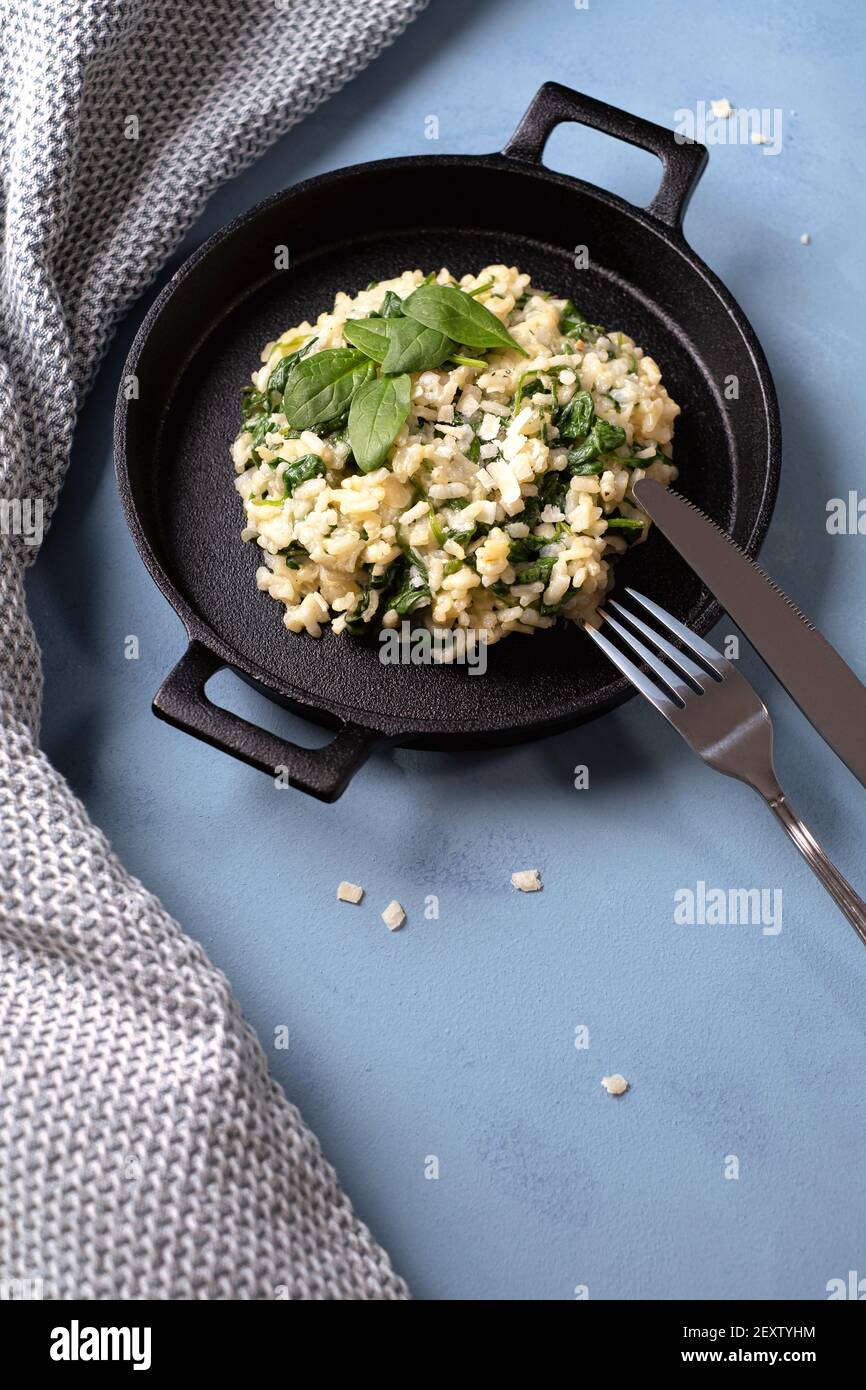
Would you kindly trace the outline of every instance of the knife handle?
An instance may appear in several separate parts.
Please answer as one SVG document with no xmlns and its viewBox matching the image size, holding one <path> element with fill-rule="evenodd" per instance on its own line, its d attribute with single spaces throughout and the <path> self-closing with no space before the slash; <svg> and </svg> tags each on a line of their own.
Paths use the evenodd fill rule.
<svg viewBox="0 0 866 1390">
<path fill-rule="evenodd" d="M 773 799 L 767 798 L 767 803 L 803 857 L 857 933 L 866 946 L 866 905 L 849 883 L 833 864 L 808 828 L 791 808 L 785 797 L 782 793 Z"/>
</svg>

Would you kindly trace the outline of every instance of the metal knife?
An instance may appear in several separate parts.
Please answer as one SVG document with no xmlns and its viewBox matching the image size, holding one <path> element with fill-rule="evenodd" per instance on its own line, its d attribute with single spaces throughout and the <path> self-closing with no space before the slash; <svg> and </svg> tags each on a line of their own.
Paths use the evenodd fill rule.
<svg viewBox="0 0 866 1390">
<path fill-rule="evenodd" d="M 866 787 L 866 688 L 834 649 L 786 595 L 711 519 L 675 492 L 646 477 L 634 486 L 635 499 L 717 598 L 815 728 L 860 781 Z"/>
</svg>

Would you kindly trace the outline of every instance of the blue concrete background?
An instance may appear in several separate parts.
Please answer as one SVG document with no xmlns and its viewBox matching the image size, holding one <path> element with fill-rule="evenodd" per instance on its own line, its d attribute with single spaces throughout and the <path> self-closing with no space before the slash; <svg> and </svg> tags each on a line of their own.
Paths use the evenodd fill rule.
<svg viewBox="0 0 866 1390">
<path fill-rule="evenodd" d="M 320 1137 L 357 1207 L 420 1298 L 572 1299 L 579 1284 L 594 1298 L 822 1298 L 828 1279 L 866 1272 L 865 952 L 754 795 L 706 770 L 648 708 L 634 702 L 593 725 L 523 748 L 462 757 L 399 750 L 377 756 L 334 807 L 319 805 L 154 720 L 149 701 L 184 646 L 182 628 L 143 570 L 120 514 L 112 468 L 110 418 L 123 360 L 146 304 L 122 327 L 84 412 L 60 511 L 28 587 L 47 669 L 44 744 L 124 859 L 228 973 L 283 1085 Z M 826 499 L 866 486 L 866 404 L 862 390 L 864 173 L 863 8 L 855 0 L 834 4 L 610 0 L 434 4 L 374 66 L 213 199 L 183 251 L 273 190 L 337 166 L 386 155 L 500 149 L 540 83 L 553 78 L 661 122 L 711 97 L 783 111 L 783 152 L 772 158 L 751 144 L 715 148 L 686 223 L 687 237 L 744 305 L 768 354 L 780 394 L 785 440 L 784 482 L 763 561 L 865 678 L 866 537 L 826 534 Z M 842 868 L 865 888 L 866 796 L 743 643 L 742 665 L 772 706 L 781 781 Z M 645 203 L 658 176 L 652 157 L 571 126 L 552 137 L 547 161 Z M 702 879 L 710 885 L 783 889 L 783 931 L 773 938 L 754 926 L 675 926 L 673 893 Z M 235 709 L 312 744 L 323 737 L 223 674 L 211 689 Z M 512 869 L 539 866 L 544 893 L 520 896 L 509 886 Z M 335 904 L 335 883 L 344 876 L 367 886 L 362 908 Z M 377 915 L 393 896 L 407 907 L 407 928 L 391 936 Z M 632 1082 L 621 1101 L 606 1096 L 599 1078 L 616 1069 Z M 574 790 L 575 765 L 589 765 L 590 789 Z M 124 659 L 125 635 L 140 637 L 140 660 Z M 289 1025 L 290 1050 L 274 1050 L 274 1028 Z M 439 896 L 439 921 L 424 920 L 425 895 Z M 425 117 L 439 117 L 439 142 L 425 139 Z M 739 1179 L 725 1179 L 726 1155 L 739 1157 Z M 589 1048 L 574 1047 L 577 1026 L 589 1028 Z M 438 1158 L 439 1180 L 424 1178 L 429 1155 Z"/>
</svg>

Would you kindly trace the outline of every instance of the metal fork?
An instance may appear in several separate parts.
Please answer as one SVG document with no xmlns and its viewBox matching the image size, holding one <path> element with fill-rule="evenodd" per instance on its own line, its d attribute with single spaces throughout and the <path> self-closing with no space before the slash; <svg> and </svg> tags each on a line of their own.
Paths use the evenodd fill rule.
<svg viewBox="0 0 866 1390">
<path fill-rule="evenodd" d="M 773 728 L 768 711 L 756 691 L 730 661 L 657 604 L 630 588 L 625 592 L 688 650 L 686 655 L 644 621 L 613 600 L 606 602 L 626 623 L 622 622 L 605 610 L 600 614 L 626 647 L 653 673 L 653 680 L 601 632 L 586 625 L 584 630 L 645 698 L 666 718 L 695 752 L 712 767 L 753 787 L 762 797 L 866 946 L 866 904 L 832 863 L 807 827 L 791 808 L 776 777 L 773 761 Z"/>
</svg>

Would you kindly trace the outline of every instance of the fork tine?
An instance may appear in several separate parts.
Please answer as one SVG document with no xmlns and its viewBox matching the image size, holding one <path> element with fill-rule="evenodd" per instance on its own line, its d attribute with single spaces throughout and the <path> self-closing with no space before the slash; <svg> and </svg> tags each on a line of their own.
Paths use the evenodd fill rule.
<svg viewBox="0 0 866 1390">
<path fill-rule="evenodd" d="M 675 636 L 680 639 L 692 654 L 702 659 L 720 675 L 725 676 L 735 669 L 727 659 L 712 646 L 676 619 L 660 606 L 632 588 L 627 588 L 626 592 Z"/>
<path fill-rule="evenodd" d="M 603 616 L 607 624 L 618 634 L 621 639 L 650 669 L 653 673 L 672 693 L 682 706 L 698 692 L 675 670 L 671 670 L 661 658 L 647 647 L 627 628 L 604 610 Z"/>
<path fill-rule="evenodd" d="M 630 626 L 636 629 L 651 642 L 658 652 L 667 657 L 682 674 L 696 685 L 699 690 L 704 690 L 708 682 L 713 683 L 718 679 L 681 652 L 656 631 L 630 611 L 612 599 L 606 599 L 606 606 L 615 610 L 625 618 Z"/>
<path fill-rule="evenodd" d="M 584 631 L 629 680 L 644 697 L 667 719 L 673 723 L 681 708 L 673 700 L 668 692 L 661 690 L 626 656 L 607 638 L 600 632 L 591 626 L 584 624 Z"/>
</svg>

